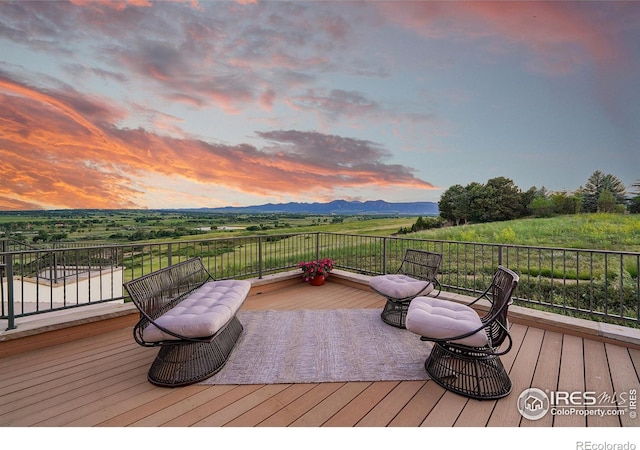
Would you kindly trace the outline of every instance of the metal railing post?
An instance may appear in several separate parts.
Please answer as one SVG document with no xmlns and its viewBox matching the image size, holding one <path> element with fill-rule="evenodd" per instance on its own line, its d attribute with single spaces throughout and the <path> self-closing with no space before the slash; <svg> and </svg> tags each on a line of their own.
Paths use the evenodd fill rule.
<svg viewBox="0 0 640 450">
<path fill-rule="evenodd" d="M 172 264 L 172 244 L 170 243 L 168 243 L 167 250 L 168 266 L 171 266 Z"/>
<path fill-rule="evenodd" d="M 258 278 L 262 280 L 263 274 L 263 269 L 262 248 L 262 238 L 260 235 L 258 238 Z"/>
<path fill-rule="evenodd" d="M 55 251 L 55 243 L 54 246 L 54 250 L 51 254 L 51 265 L 52 265 L 50 269 L 52 272 L 52 279 L 54 283 L 57 283 L 58 281 L 57 259 L 57 252 Z"/>
<path fill-rule="evenodd" d="M 388 266 L 386 265 L 387 259 L 387 238 L 383 236 L 382 251 L 382 264 L 381 266 L 382 270 L 382 274 L 386 274 L 387 272 L 386 267 Z"/>
<path fill-rule="evenodd" d="M 15 329 L 16 327 L 15 323 L 14 300 L 13 270 L 13 254 L 5 254 L 5 269 L 7 281 L 7 291 L 8 313 L 8 326 L 7 330 Z"/>
<path fill-rule="evenodd" d="M 315 260 L 319 260 L 320 258 L 320 232 L 316 232 L 316 249 Z"/>
</svg>

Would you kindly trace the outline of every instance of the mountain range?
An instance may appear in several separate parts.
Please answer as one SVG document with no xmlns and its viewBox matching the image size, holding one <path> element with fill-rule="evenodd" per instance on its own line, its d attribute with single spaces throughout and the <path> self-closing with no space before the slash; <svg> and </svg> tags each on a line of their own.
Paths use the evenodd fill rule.
<svg viewBox="0 0 640 450">
<path fill-rule="evenodd" d="M 275 204 L 271 203 L 260 205 L 241 207 L 202 208 L 201 210 L 209 212 L 232 213 L 274 213 L 338 215 L 375 215 L 439 215 L 438 204 L 434 202 L 421 202 L 391 203 L 381 200 L 359 202 L 361 201 L 336 200 L 326 203 L 304 203 L 294 202 Z"/>
</svg>

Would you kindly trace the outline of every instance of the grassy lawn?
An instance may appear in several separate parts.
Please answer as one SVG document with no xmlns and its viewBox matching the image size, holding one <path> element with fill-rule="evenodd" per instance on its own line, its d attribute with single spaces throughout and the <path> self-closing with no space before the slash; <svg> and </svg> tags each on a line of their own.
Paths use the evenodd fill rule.
<svg viewBox="0 0 640 450">
<path fill-rule="evenodd" d="M 598 214 L 582 214 L 548 218 L 536 218 L 444 228 L 419 232 L 408 236 L 428 239 L 538 246 L 640 252 L 640 215 Z"/>
</svg>

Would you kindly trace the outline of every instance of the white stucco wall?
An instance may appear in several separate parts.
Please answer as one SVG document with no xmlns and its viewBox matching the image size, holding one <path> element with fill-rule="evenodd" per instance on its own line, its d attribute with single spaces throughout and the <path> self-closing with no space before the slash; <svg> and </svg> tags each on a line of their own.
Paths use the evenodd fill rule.
<svg viewBox="0 0 640 450">
<path fill-rule="evenodd" d="M 70 276 L 53 283 L 44 278 L 26 278 L 14 277 L 13 285 L 14 295 L 14 314 L 20 314 L 24 312 L 43 311 L 64 306 L 89 303 L 123 296 L 123 275 L 124 269 L 120 267 L 101 270 L 94 270 Z M 6 314 L 8 302 L 7 278 L 2 279 L 2 300 Z M 123 299 L 113 303 L 124 303 Z M 58 274 L 64 273 L 64 268 Z"/>
</svg>

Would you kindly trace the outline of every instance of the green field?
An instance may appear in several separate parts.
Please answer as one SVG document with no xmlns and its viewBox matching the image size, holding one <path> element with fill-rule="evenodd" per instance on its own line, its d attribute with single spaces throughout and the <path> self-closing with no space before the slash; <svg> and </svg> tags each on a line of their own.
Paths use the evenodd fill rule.
<svg viewBox="0 0 640 450">
<path fill-rule="evenodd" d="M 122 210 L 107 211 L 101 210 L 71 210 L 69 211 L 13 212 L 0 212 L 0 233 L 28 244 L 35 243 L 57 242 L 114 243 L 164 241 L 176 239 L 204 239 L 220 237 L 260 235 L 316 231 L 379 235 L 390 235 L 402 227 L 412 226 L 417 217 L 343 216 L 329 216 L 270 214 L 221 214 L 197 212 Z"/>
<path fill-rule="evenodd" d="M 550 218 L 521 219 L 510 221 L 442 228 L 433 230 L 424 231 L 409 235 L 425 239 L 509 244 L 554 247 L 640 252 L 640 215 L 600 214 L 580 214 Z"/>
</svg>

